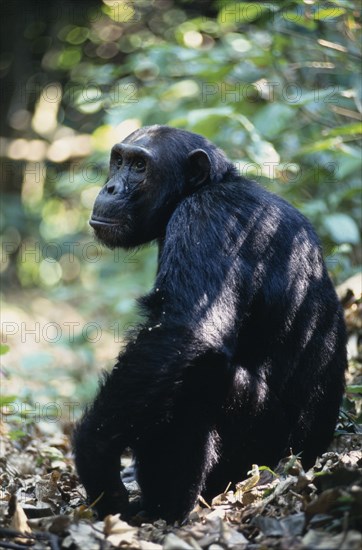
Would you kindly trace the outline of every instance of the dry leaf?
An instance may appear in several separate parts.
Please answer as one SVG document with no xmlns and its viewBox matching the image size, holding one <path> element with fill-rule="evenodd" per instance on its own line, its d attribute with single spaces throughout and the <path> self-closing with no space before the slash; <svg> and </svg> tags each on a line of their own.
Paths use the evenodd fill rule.
<svg viewBox="0 0 362 550">
<path fill-rule="evenodd" d="M 118 547 L 122 544 L 127 544 L 131 545 L 136 543 L 137 529 L 131 526 L 126 522 L 120 519 L 120 513 L 115 515 L 109 515 L 105 517 L 104 524 L 104 532 L 109 542 L 116 547 Z M 131 547 L 134 548 L 135 546 Z"/>
<path fill-rule="evenodd" d="M 24 534 L 31 534 L 31 530 L 27 522 L 27 517 L 25 513 L 19 503 L 16 502 L 15 507 L 15 511 L 12 517 L 11 522 L 11 527 L 20 532 Z"/>
<path fill-rule="evenodd" d="M 12 517 L 10 525 L 13 529 L 21 533 L 31 535 L 32 531 L 28 524 L 26 515 L 19 503 L 15 501 L 11 504 L 15 505 L 15 510 Z M 15 541 L 20 544 L 33 544 L 33 541 L 26 538 L 20 537 L 16 537 Z"/>
<path fill-rule="evenodd" d="M 235 499 L 236 501 L 241 502 L 243 501 L 243 494 L 255 487 L 258 483 L 260 479 L 260 475 L 258 465 L 252 464 L 252 470 L 248 472 L 248 475 L 251 475 L 251 477 L 241 482 L 236 484 Z"/>
</svg>

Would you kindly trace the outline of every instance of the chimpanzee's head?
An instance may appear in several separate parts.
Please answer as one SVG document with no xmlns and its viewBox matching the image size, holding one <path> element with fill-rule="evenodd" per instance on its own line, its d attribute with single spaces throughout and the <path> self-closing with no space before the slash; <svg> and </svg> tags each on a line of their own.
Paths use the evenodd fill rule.
<svg viewBox="0 0 362 550">
<path fill-rule="evenodd" d="M 202 136 L 173 128 L 155 125 L 138 130 L 112 148 L 110 160 L 110 172 L 108 180 L 100 192 L 95 202 L 90 222 L 97 236 L 103 243 L 112 248 L 119 247 L 129 248 L 163 237 L 169 219 L 178 203 L 200 186 L 221 181 L 230 167 L 230 163 L 222 152 Z"/>
</svg>

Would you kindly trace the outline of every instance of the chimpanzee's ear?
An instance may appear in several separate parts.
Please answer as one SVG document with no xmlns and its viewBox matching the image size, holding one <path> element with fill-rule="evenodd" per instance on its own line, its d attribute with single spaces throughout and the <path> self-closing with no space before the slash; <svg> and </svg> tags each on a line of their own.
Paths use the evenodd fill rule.
<svg viewBox="0 0 362 550">
<path fill-rule="evenodd" d="M 211 163 L 209 156 L 205 150 L 201 149 L 194 149 L 188 156 L 189 166 L 188 164 L 187 183 L 189 188 L 194 189 L 201 185 L 208 179 L 210 175 Z"/>
</svg>

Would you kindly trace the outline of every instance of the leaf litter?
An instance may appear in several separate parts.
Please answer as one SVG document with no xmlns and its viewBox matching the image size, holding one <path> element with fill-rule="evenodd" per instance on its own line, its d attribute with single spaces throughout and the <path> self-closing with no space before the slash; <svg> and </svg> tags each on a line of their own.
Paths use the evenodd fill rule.
<svg viewBox="0 0 362 550">
<path fill-rule="evenodd" d="M 130 525 L 118 514 L 107 517 L 99 522 L 85 501 L 85 493 L 76 476 L 70 444 L 69 425 L 57 423 L 28 423 L 20 431 L 18 419 L 14 422 L 5 410 L 0 419 L 0 548 L 19 550 L 25 548 L 59 550 L 93 550 L 117 548 L 140 550 L 264 550 L 272 549 L 289 550 L 360 550 L 362 546 L 362 455 L 361 402 L 362 392 L 361 351 L 362 331 L 361 312 L 362 304 L 361 297 L 348 290 L 341 298 L 345 306 L 349 339 L 353 350 L 347 382 L 346 396 L 342 407 L 335 438 L 328 452 L 324 453 L 310 470 L 304 471 L 298 456 L 292 454 L 280 462 L 273 472 L 267 465 L 253 465 L 247 477 L 234 486 L 230 485 L 209 503 L 201 497 L 186 523 L 169 525 L 163 520 L 149 521 L 140 515 L 135 517 Z M 134 498 L 139 492 L 136 482 L 126 483 Z M 130 465 L 129 455 L 122 458 L 123 467 Z M 163 483 L 161 473 L 159 482 Z"/>
</svg>

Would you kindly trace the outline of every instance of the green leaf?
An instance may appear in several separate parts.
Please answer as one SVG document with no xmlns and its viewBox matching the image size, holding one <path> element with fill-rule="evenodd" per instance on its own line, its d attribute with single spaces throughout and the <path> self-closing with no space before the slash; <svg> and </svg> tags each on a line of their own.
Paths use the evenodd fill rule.
<svg viewBox="0 0 362 550">
<path fill-rule="evenodd" d="M 314 218 L 317 216 L 325 215 L 327 211 L 327 207 L 326 202 L 320 199 L 314 199 L 304 203 L 301 207 L 303 214 L 310 218 Z"/>
<path fill-rule="evenodd" d="M 23 430 L 19 429 L 15 430 L 10 431 L 9 435 L 11 440 L 16 441 L 17 441 L 26 436 L 27 434 Z"/>
<path fill-rule="evenodd" d="M 169 125 L 179 127 L 185 125 L 184 122 L 186 122 L 187 129 L 193 132 L 199 133 L 208 137 L 212 138 L 219 128 L 222 123 L 232 115 L 232 109 L 227 106 L 224 107 L 200 109 L 196 109 L 192 111 L 185 117 L 174 119 L 168 122 Z"/>
<path fill-rule="evenodd" d="M 299 151 L 299 155 L 303 155 L 305 154 L 318 152 L 330 149 L 330 150 L 334 150 L 339 147 L 342 141 L 339 137 L 333 137 L 323 140 L 317 141 L 310 145 L 303 146 Z"/>
<path fill-rule="evenodd" d="M 0 344 L 0 355 L 3 355 L 9 352 L 10 348 L 8 345 L 4 344 Z"/>
<path fill-rule="evenodd" d="M 313 15 L 313 19 L 316 20 L 322 20 L 331 19 L 342 16 L 346 11 L 344 8 L 331 7 L 333 8 L 317 9 Z"/>
<path fill-rule="evenodd" d="M 267 466 L 260 466 L 259 469 L 259 471 L 267 471 L 273 475 L 273 476 L 278 478 L 279 476 L 278 474 L 269 467 Z"/>
<path fill-rule="evenodd" d="M 333 241 L 340 244 L 345 243 L 358 244 L 360 241 L 360 236 L 358 227 L 355 221 L 349 215 L 341 213 L 335 213 L 327 216 L 324 220 L 324 226 Z"/>
<path fill-rule="evenodd" d="M 269 139 L 279 135 L 285 129 L 292 118 L 295 117 L 295 111 L 287 105 L 279 103 L 273 103 L 259 110 L 253 121 L 259 132 Z"/>
<path fill-rule="evenodd" d="M 340 154 L 338 158 L 338 167 L 336 175 L 337 175 L 339 179 L 342 179 L 349 175 L 354 173 L 358 174 L 360 170 L 362 163 L 362 158 L 357 158 L 350 156 Z M 357 189 L 360 190 L 360 187 Z"/>
<path fill-rule="evenodd" d="M 266 141 L 260 140 L 255 140 L 252 144 L 246 147 L 246 151 L 251 160 L 261 165 L 265 163 L 270 165 L 270 163 L 279 164 L 280 160 L 280 156 L 271 143 Z"/>
<path fill-rule="evenodd" d="M 326 135 L 330 136 L 347 135 L 362 134 L 362 124 L 361 122 L 357 122 L 355 123 L 354 123 L 342 126 L 336 127 L 326 132 Z"/>
<path fill-rule="evenodd" d="M 3 407 L 12 403 L 16 400 L 16 396 L 12 395 L 8 395 L 10 396 L 0 396 L 0 407 Z"/>
<path fill-rule="evenodd" d="M 358 385 L 349 385 L 346 387 L 346 391 L 347 393 L 356 394 L 362 394 L 362 385 L 356 384 Z"/>
</svg>

